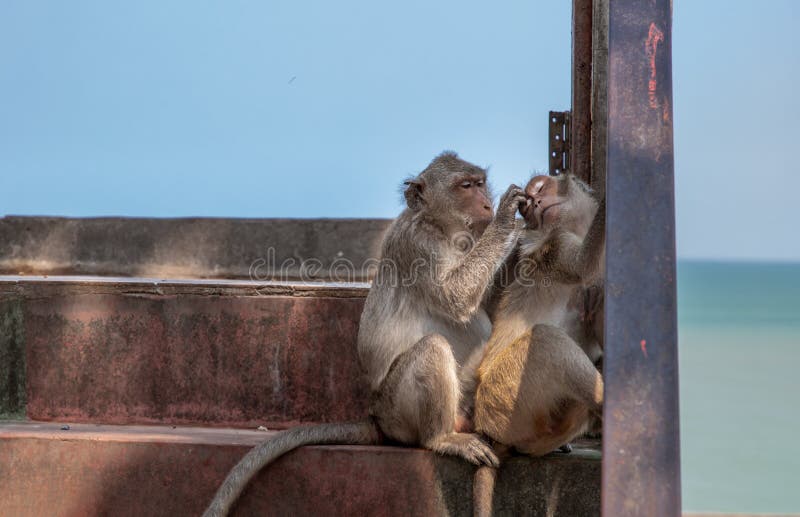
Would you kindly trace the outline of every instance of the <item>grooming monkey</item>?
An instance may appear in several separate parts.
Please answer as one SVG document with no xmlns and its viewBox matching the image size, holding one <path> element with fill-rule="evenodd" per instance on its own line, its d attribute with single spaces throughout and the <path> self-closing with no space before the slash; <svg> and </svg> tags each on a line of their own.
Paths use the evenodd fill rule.
<svg viewBox="0 0 800 517">
<path fill-rule="evenodd" d="M 474 413 L 475 429 L 497 442 L 499 453 L 511 447 L 525 454 L 540 456 L 558 449 L 586 431 L 592 416 L 600 413 L 603 394 L 602 377 L 587 354 L 597 352 L 588 346 L 586 353 L 564 329 L 571 327 L 579 338 L 587 332 L 572 321 L 580 316 L 569 303 L 577 285 L 592 283 L 600 277 L 604 258 L 605 202 L 597 203 L 589 187 L 570 174 L 560 176 L 536 176 L 525 187 L 527 201 L 520 211 L 527 225 L 520 240 L 513 281 L 503 289 L 493 315 L 493 330 L 478 369 Z M 490 515 L 495 469 L 479 468 L 474 481 L 475 515 Z"/>
<path fill-rule="evenodd" d="M 501 198 L 494 216 L 484 169 L 462 160 L 453 152 L 444 152 L 433 160 L 419 175 L 405 182 L 404 196 L 408 206 L 386 232 L 382 246 L 380 266 L 364 305 L 358 336 L 358 356 L 371 388 L 370 420 L 358 423 L 323 424 L 287 430 L 253 448 L 230 472 L 204 515 L 225 516 L 252 477 L 269 462 L 299 446 L 311 444 L 378 444 L 383 436 L 404 444 L 419 445 L 442 454 L 459 456 L 476 465 L 499 465 L 492 448 L 474 433 L 458 432 L 469 428 L 469 403 L 462 399 L 461 379 L 473 377 L 475 373 L 463 372 L 471 356 L 479 358 L 492 326 L 481 304 L 494 275 L 516 245 L 515 215 L 526 198 L 521 188 L 512 185 Z"/>
</svg>

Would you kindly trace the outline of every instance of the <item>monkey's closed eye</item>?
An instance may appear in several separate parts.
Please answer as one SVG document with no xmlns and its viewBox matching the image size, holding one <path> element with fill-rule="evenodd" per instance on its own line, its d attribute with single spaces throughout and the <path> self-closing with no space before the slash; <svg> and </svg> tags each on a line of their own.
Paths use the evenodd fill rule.
<svg viewBox="0 0 800 517">
<path fill-rule="evenodd" d="M 467 189 L 471 187 L 472 186 L 472 182 L 468 181 L 464 181 L 466 182 L 462 182 L 460 186 L 463 188 Z"/>
</svg>

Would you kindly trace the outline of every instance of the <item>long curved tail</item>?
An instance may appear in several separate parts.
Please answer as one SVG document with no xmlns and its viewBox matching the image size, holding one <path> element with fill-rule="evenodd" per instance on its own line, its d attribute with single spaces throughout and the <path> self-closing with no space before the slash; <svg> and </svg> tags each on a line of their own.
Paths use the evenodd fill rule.
<svg viewBox="0 0 800 517">
<path fill-rule="evenodd" d="M 497 468 L 488 466 L 481 466 L 476 470 L 473 482 L 473 517 L 491 517 L 493 506 L 493 499 L 497 473 Z"/>
<path fill-rule="evenodd" d="M 498 467 L 493 467 L 486 465 L 482 465 L 476 470 L 473 481 L 473 517 L 491 517 L 493 508 L 494 493 L 498 471 Z M 496 443 L 492 446 L 498 458 L 504 461 L 510 456 L 511 448 L 503 444 Z"/>
<path fill-rule="evenodd" d="M 220 487 L 211 503 L 204 513 L 204 517 L 225 517 L 251 479 L 264 467 L 282 455 L 298 447 L 305 445 L 339 444 L 362 445 L 377 444 L 381 442 L 381 434 L 376 424 L 370 420 L 356 423 L 337 423 L 306 426 L 286 430 L 254 447 L 244 457 L 230 472 Z"/>
</svg>

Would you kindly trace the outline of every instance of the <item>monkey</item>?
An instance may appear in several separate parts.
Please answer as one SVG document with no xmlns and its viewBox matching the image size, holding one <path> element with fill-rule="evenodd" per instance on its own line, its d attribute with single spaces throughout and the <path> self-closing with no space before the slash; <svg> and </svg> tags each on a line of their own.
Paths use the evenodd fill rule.
<svg viewBox="0 0 800 517">
<path fill-rule="evenodd" d="M 576 286 L 595 282 L 600 278 L 604 262 L 605 202 L 595 200 L 589 187 L 573 175 L 535 176 L 525 186 L 526 202 L 520 209 L 526 227 L 520 239 L 512 279 L 500 294 L 493 316 L 493 330 L 480 361 L 475 379 L 474 429 L 494 442 L 498 454 L 504 456 L 509 448 L 533 456 L 540 456 L 560 449 L 568 453 L 570 441 L 586 432 L 591 417 L 602 412 L 603 380 L 589 356 L 595 350 L 587 345 L 588 354 L 565 329 L 570 328 L 581 338 L 585 330 L 573 321 L 581 316 L 569 304 Z M 473 486 L 476 515 L 491 515 L 491 495 L 497 469 L 482 466 L 476 473 Z"/>
<path fill-rule="evenodd" d="M 363 422 L 321 424 L 290 429 L 256 446 L 229 473 L 204 515 L 208 517 L 226 515 L 251 478 L 275 458 L 305 444 L 378 444 L 387 441 L 422 447 L 440 454 L 458 456 L 475 465 L 499 465 L 492 448 L 475 433 L 469 433 L 471 403 L 463 401 L 461 381 L 475 375 L 461 371 L 469 365 L 474 365 L 491 333 L 491 325 L 483 307 L 485 294 L 495 274 L 517 242 L 516 213 L 526 198 L 522 189 L 512 184 L 501 197 L 495 214 L 487 183 L 487 170 L 461 159 L 455 152 L 446 151 L 437 156 L 420 174 L 405 181 L 404 195 L 406 207 L 387 230 L 382 243 L 380 263 L 362 311 L 357 340 L 357 355 L 370 389 L 369 419 Z"/>
</svg>

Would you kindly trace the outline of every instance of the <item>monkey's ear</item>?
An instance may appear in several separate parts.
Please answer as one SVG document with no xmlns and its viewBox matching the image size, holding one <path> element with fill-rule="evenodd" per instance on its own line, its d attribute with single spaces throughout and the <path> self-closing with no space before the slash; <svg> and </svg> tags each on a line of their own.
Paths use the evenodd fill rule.
<svg viewBox="0 0 800 517">
<path fill-rule="evenodd" d="M 408 207 L 413 210 L 416 211 L 420 210 L 424 204 L 424 200 L 422 194 L 424 188 L 424 184 L 421 180 L 412 179 L 404 182 L 405 187 L 404 196 Z"/>
</svg>

